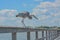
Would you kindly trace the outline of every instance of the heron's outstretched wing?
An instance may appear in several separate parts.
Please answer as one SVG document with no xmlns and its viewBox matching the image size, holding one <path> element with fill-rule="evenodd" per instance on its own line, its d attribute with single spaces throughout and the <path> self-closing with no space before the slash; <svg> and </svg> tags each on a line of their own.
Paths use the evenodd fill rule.
<svg viewBox="0 0 60 40">
<path fill-rule="evenodd" d="M 31 15 L 36 19 L 38 19 L 35 15 Z"/>
</svg>

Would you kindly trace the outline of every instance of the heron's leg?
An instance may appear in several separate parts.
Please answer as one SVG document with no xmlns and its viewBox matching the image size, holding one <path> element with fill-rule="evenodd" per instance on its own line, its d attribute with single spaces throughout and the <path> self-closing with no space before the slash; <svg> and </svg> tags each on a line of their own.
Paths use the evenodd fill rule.
<svg viewBox="0 0 60 40">
<path fill-rule="evenodd" d="M 23 21 L 21 21 L 24 27 L 26 27 L 26 25 L 24 23 L 24 19 L 21 20 Z"/>
</svg>

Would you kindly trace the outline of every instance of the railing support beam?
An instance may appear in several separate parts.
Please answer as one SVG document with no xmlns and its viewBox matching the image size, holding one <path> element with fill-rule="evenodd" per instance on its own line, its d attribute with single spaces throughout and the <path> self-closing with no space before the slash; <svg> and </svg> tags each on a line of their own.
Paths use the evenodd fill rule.
<svg viewBox="0 0 60 40">
<path fill-rule="evenodd" d="M 16 40 L 16 32 L 13 32 L 12 35 L 12 40 Z"/>
<path fill-rule="evenodd" d="M 48 40 L 47 29 L 46 31 L 46 40 Z"/>
<path fill-rule="evenodd" d="M 27 32 L 27 40 L 30 40 L 30 32 Z"/>
<path fill-rule="evenodd" d="M 36 31 L 36 39 L 38 39 L 38 31 Z"/>
<path fill-rule="evenodd" d="M 44 40 L 44 31 L 42 31 L 42 37 L 43 39 L 41 40 Z"/>
</svg>

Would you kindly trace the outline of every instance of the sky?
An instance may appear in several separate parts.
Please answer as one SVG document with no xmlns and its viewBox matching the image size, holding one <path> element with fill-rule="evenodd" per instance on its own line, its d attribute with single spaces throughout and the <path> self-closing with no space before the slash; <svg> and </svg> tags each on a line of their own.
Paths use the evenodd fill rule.
<svg viewBox="0 0 60 40">
<path fill-rule="evenodd" d="M 39 26 L 60 26 L 60 0 L 0 0 L 0 26 L 10 26 L 23 27 L 23 24 L 21 22 L 22 18 L 17 18 L 16 15 L 20 12 L 27 11 L 31 13 L 29 14 L 32 14 L 38 17 L 40 19 L 38 20 L 34 19 L 34 18 L 31 20 L 30 21 L 27 17 L 24 21 L 24 24 L 25 22 L 26 26 L 30 26 L 34 27 Z"/>
</svg>

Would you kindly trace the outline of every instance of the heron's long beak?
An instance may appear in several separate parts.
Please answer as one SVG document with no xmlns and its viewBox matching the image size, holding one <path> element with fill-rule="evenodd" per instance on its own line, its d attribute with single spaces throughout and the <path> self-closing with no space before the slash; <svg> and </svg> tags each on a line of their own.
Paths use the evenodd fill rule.
<svg viewBox="0 0 60 40">
<path fill-rule="evenodd" d="M 34 18 L 38 20 L 39 20 L 34 14 L 33 16 Z"/>
</svg>

